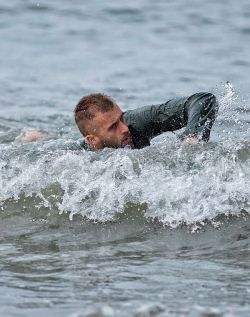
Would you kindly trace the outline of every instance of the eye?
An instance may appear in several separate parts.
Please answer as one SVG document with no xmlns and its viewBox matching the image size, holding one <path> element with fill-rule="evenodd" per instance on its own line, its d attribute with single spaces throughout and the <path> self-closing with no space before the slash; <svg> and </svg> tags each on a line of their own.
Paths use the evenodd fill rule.
<svg viewBox="0 0 250 317">
<path fill-rule="evenodd" d="M 111 126 L 111 129 L 115 129 L 117 127 L 118 123 L 117 122 L 115 123 Z"/>
</svg>

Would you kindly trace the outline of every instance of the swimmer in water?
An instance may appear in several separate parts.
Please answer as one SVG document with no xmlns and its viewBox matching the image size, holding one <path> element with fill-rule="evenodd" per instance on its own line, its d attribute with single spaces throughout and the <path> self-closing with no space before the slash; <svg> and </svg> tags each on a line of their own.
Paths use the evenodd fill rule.
<svg viewBox="0 0 250 317">
<path fill-rule="evenodd" d="M 197 93 L 188 97 L 176 98 L 168 101 L 162 104 L 147 106 L 123 112 L 114 100 L 110 97 L 104 94 L 97 93 L 86 96 L 81 99 L 76 106 L 74 111 L 75 121 L 81 133 L 84 137 L 82 144 L 83 149 L 98 150 L 106 147 L 113 148 L 122 148 L 127 147 L 139 149 L 149 145 L 152 138 L 164 132 L 178 130 L 184 127 L 186 128 L 178 137 L 182 142 L 194 144 L 202 141 L 207 142 L 210 137 L 210 132 L 218 110 L 218 106 L 215 95 L 208 93 Z"/>
</svg>

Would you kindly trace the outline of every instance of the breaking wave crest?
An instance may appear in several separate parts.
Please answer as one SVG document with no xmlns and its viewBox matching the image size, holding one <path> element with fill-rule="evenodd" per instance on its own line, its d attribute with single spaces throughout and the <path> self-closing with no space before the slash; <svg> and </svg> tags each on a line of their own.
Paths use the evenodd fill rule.
<svg viewBox="0 0 250 317">
<path fill-rule="evenodd" d="M 11 205 L 18 205 L 18 210 L 33 209 L 44 209 L 61 213 L 69 213 L 71 220 L 74 214 L 80 214 L 90 220 L 103 222 L 116 220 L 118 216 L 130 208 L 134 212 L 143 211 L 145 217 L 175 227 L 181 224 L 193 224 L 207 220 L 212 220 L 220 214 L 227 214 L 237 215 L 243 211 L 250 213 L 250 142 L 238 142 L 233 145 L 218 143 L 213 143 L 194 145 L 182 145 L 174 143 L 169 144 L 159 143 L 141 150 L 116 150 L 106 149 L 100 152 L 89 152 L 62 150 L 56 150 L 58 141 L 50 141 L 50 150 L 47 142 L 38 148 L 34 145 L 17 146 L 9 145 L 2 149 L 1 171 L 0 196 L 2 209 L 7 212 Z"/>
</svg>

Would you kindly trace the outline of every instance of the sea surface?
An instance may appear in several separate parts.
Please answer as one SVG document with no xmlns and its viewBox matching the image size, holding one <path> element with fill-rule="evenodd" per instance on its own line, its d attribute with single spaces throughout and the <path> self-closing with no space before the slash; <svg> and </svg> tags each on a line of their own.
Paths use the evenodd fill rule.
<svg viewBox="0 0 250 317">
<path fill-rule="evenodd" d="M 0 317 L 55 317 L 149 317 L 153 316 L 226 317 L 250 317 L 250 0 L 232 1 L 171 0 L 103 1 L 66 0 L 42 1 L 22 0 L 0 1 Z M 220 109 L 208 144 L 184 145 L 177 141 L 176 134 L 167 133 L 153 140 L 151 146 L 140 150 L 122 149 L 106 149 L 96 152 L 75 151 L 74 146 L 81 138 L 73 119 L 73 107 L 83 95 L 99 91 L 111 95 L 124 110 L 163 102 L 177 96 L 187 96 L 200 91 L 212 92 L 218 97 Z M 20 144 L 20 136 L 33 128 L 44 132 L 45 138 L 37 142 Z"/>
</svg>

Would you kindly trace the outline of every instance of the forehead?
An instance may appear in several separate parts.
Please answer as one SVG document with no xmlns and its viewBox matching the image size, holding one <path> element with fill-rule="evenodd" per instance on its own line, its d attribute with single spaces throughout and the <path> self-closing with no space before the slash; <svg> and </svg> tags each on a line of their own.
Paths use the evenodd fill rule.
<svg viewBox="0 0 250 317">
<path fill-rule="evenodd" d="M 118 105 L 114 105 L 113 109 L 109 111 L 105 112 L 101 112 L 97 111 L 95 114 L 95 117 L 92 119 L 93 125 L 98 126 L 96 127 L 105 126 L 111 124 L 111 123 L 116 121 L 122 114 L 122 112 Z"/>
</svg>

